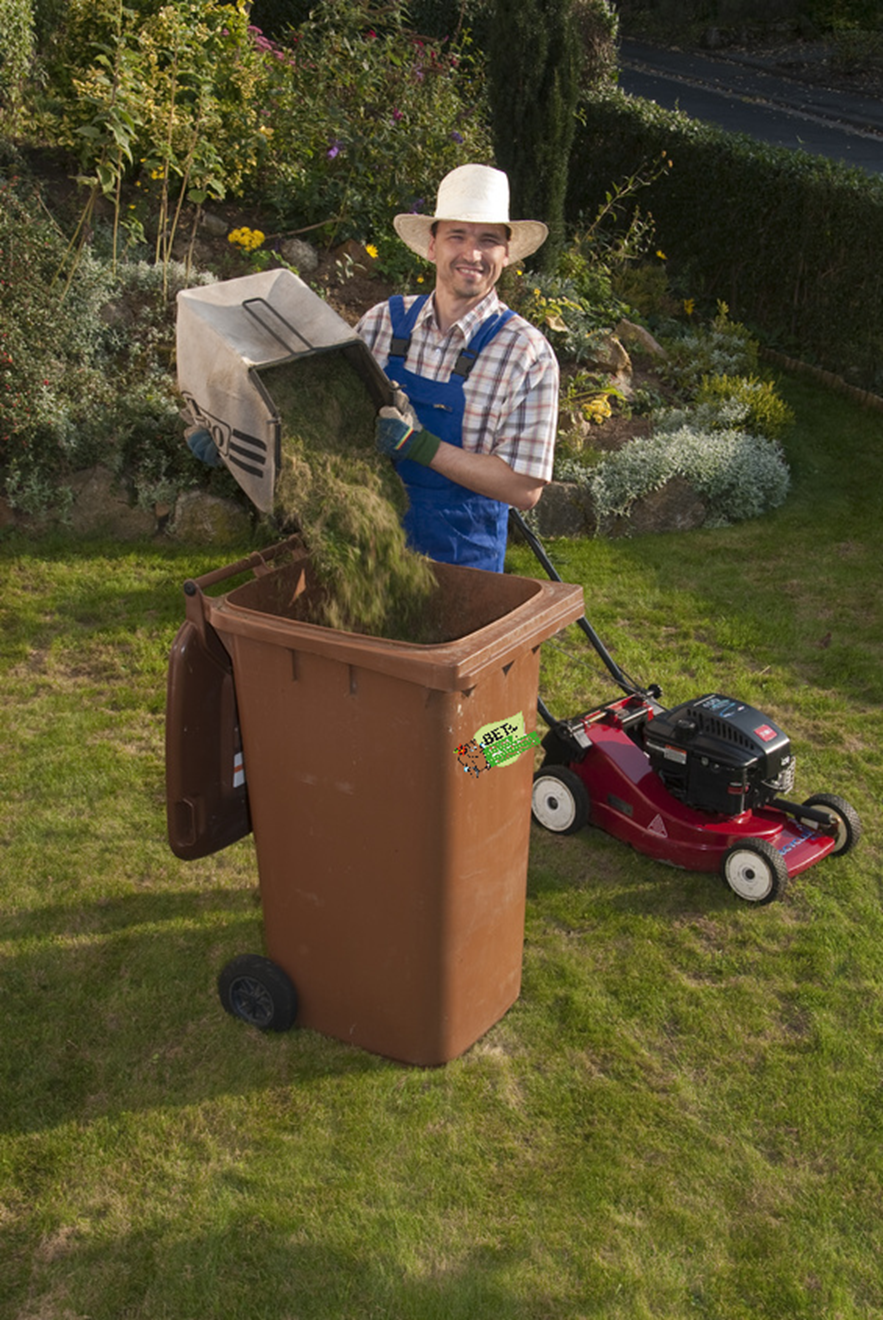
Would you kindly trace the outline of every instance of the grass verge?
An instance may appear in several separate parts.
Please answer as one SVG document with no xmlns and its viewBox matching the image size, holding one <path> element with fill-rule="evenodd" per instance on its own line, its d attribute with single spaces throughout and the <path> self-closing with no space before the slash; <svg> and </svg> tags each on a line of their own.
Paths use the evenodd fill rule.
<svg viewBox="0 0 883 1320">
<path fill-rule="evenodd" d="M 0 1320 L 205 1320 L 364 1320 L 553 1320 L 883 1316 L 883 1276 L 876 1244 L 881 1202 L 881 855 L 875 808 L 883 795 L 883 612 L 881 608 L 883 425 L 879 417 L 789 377 L 779 384 L 800 419 L 788 446 L 795 490 L 774 516 L 726 529 L 629 541 L 549 543 L 563 577 L 585 583 L 588 614 L 628 671 L 660 682 L 670 705 L 706 689 L 731 692 L 767 711 L 789 731 L 798 757 L 798 792 L 840 791 L 862 814 L 866 835 L 856 853 L 823 864 L 794 883 L 784 903 L 752 911 L 711 878 L 665 868 L 590 830 L 562 839 L 533 830 L 522 998 L 465 1057 L 439 1070 L 405 1069 L 307 1031 L 263 1037 L 222 1014 L 213 981 L 227 958 L 262 945 L 250 840 L 203 862 L 181 863 L 168 852 L 164 832 L 163 721 L 166 655 L 182 614 L 181 582 L 218 564 L 205 550 L 9 540 L 0 544 L 5 753 L 0 774 L 2 880 L 0 1114 Z M 554 710 L 573 714 L 610 690 L 582 644 L 544 651 L 544 691 Z M 538 572 L 521 548 L 510 557 L 518 572 Z"/>
</svg>

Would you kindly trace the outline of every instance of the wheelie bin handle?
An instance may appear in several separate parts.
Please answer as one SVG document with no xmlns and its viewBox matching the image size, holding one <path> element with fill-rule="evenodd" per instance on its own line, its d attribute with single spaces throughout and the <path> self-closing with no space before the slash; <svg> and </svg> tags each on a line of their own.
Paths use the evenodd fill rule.
<svg viewBox="0 0 883 1320">
<path fill-rule="evenodd" d="M 198 630 L 201 638 L 205 643 L 207 626 L 203 604 L 203 596 L 206 589 L 228 579 L 250 571 L 258 578 L 272 572 L 273 562 L 286 553 L 290 553 L 293 560 L 308 557 L 308 552 L 299 536 L 294 535 L 279 543 L 255 552 L 235 562 L 184 582 L 183 588 L 186 599 L 186 616 Z"/>
</svg>

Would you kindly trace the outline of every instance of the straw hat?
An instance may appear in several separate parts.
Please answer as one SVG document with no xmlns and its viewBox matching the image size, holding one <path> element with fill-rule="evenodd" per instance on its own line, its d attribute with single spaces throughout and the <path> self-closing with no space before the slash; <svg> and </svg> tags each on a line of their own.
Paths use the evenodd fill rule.
<svg viewBox="0 0 883 1320">
<path fill-rule="evenodd" d="M 502 224 L 510 228 L 509 257 L 511 261 L 519 260 L 538 249 L 548 236 L 548 228 L 544 223 L 536 221 L 513 221 L 509 219 L 509 183 L 506 173 L 490 167 L 476 164 L 467 164 L 456 168 L 445 176 L 438 189 L 435 215 L 401 214 L 394 216 L 393 223 L 397 234 L 410 248 L 424 258 L 428 257 L 432 226 L 438 219 L 478 224 Z"/>
</svg>

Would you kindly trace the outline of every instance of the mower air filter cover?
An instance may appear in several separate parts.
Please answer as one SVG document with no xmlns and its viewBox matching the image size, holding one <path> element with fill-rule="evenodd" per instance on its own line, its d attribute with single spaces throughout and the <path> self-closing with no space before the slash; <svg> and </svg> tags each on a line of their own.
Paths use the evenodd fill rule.
<svg viewBox="0 0 883 1320">
<path fill-rule="evenodd" d="M 672 794 L 692 808 L 733 816 L 757 807 L 791 790 L 794 780 L 794 760 L 787 735 L 765 714 L 739 701 L 714 692 L 658 714 L 646 727 L 645 748 L 652 766 Z"/>
</svg>

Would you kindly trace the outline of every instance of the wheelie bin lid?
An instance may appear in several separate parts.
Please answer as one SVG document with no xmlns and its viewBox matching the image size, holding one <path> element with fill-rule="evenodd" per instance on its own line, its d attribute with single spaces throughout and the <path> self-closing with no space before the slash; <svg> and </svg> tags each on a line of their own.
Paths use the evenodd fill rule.
<svg viewBox="0 0 883 1320">
<path fill-rule="evenodd" d="M 278 269 L 180 291 L 177 296 L 177 368 L 179 389 L 185 401 L 184 416 L 189 429 L 205 429 L 211 434 L 222 459 L 246 495 L 261 512 L 271 512 L 280 456 L 280 415 L 261 378 L 260 371 L 319 353 L 338 351 L 344 354 L 363 380 L 377 407 L 391 401 L 392 386 L 362 339 L 323 299 L 288 269 Z"/>
</svg>

